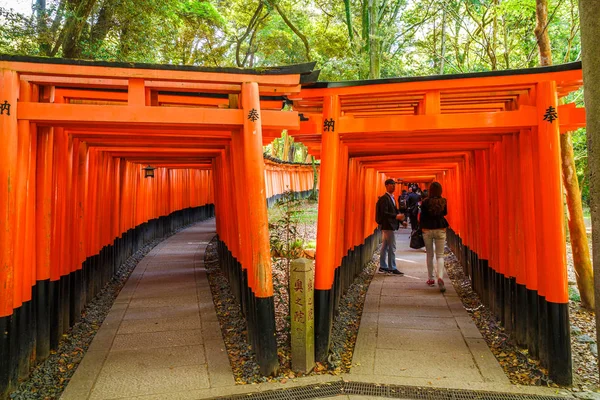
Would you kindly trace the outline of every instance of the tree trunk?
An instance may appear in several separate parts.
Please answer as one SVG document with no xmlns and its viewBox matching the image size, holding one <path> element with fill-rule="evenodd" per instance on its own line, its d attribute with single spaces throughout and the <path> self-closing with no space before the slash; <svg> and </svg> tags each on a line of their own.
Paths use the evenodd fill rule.
<svg viewBox="0 0 600 400">
<path fill-rule="evenodd" d="M 445 52 L 445 44 L 446 16 L 446 9 L 444 8 L 442 16 L 441 38 L 440 65 L 440 75 L 444 74 Z"/>
<path fill-rule="evenodd" d="M 81 54 L 81 41 L 80 39 L 83 28 L 87 22 L 87 20 L 97 0 L 82 0 L 77 7 L 74 14 L 67 19 L 64 30 L 65 34 L 63 37 L 64 39 L 62 43 L 63 55 L 64 58 L 80 58 Z"/>
<path fill-rule="evenodd" d="M 350 46 L 348 47 L 352 48 L 354 43 L 354 40 L 352 22 L 351 11 L 350 0 L 344 0 L 345 10 L 346 22 L 348 29 L 349 40 Z"/>
<path fill-rule="evenodd" d="M 549 37 L 547 28 L 548 22 L 548 7 L 547 0 L 536 0 L 536 10 L 537 24 L 534 32 L 535 32 L 540 53 L 540 64 L 543 66 L 547 66 L 552 65 L 552 57 Z"/>
<path fill-rule="evenodd" d="M 590 191 L 590 206 L 592 222 L 593 260 L 595 283 L 595 296 L 600 298 L 600 121 L 597 117 L 600 113 L 600 42 L 598 38 L 600 34 L 600 26 L 597 19 L 597 4 L 593 1 L 579 0 L 581 31 L 583 73 L 585 85 L 584 97 L 586 109 L 586 122 L 588 153 L 588 160 Z M 600 338 L 600 309 L 595 309 L 598 341 Z"/>
<path fill-rule="evenodd" d="M 380 76 L 380 62 L 378 22 L 377 18 L 378 12 L 378 0 L 369 0 L 369 63 L 370 67 L 369 72 L 369 79 L 378 79 Z"/>
<path fill-rule="evenodd" d="M 98 20 L 91 30 L 90 37 L 90 56 L 93 57 L 99 50 L 102 46 L 107 35 L 113 24 L 113 19 L 117 4 L 117 0 L 105 0 L 99 13 Z"/>
<path fill-rule="evenodd" d="M 575 172 L 576 170 L 573 154 L 572 142 L 569 131 L 560 137 L 563 182 L 566 192 L 567 206 L 569 210 L 569 219 L 568 224 L 578 289 L 579 289 L 583 307 L 594 308 L 593 275 L 589 259 L 589 250 L 581 203 L 581 195 Z M 540 65 L 545 66 L 552 65 L 552 58 L 548 30 L 547 0 L 536 0 L 536 8 L 537 24 L 535 31 L 540 53 Z"/>
<path fill-rule="evenodd" d="M 311 61 L 310 52 L 310 48 L 308 40 L 304 34 L 291 22 L 283 12 L 283 11 L 279 6 L 276 0 L 267 0 L 276 10 L 282 18 L 287 26 L 294 32 L 303 43 L 305 48 L 306 57 L 307 61 Z"/>
<path fill-rule="evenodd" d="M 271 156 L 275 157 L 277 156 L 278 140 L 279 139 L 274 139 L 272 143 L 271 144 Z"/>
<path fill-rule="evenodd" d="M 567 203 L 569 214 L 568 224 L 577 284 L 581 298 L 581 305 L 588 309 L 594 309 L 594 281 L 585 225 L 583 216 L 580 189 L 576 173 L 571 135 L 571 131 L 560 136 L 562 169 L 563 182 L 567 195 Z"/>
<path fill-rule="evenodd" d="M 38 43 L 40 48 L 40 52 L 44 55 L 49 55 L 51 50 L 51 46 L 50 35 L 48 27 L 46 20 L 48 17 L 45 0 L 36 0 L 35 5 L 35 10 L 37 22 L 37 29 Z"/>
<path fill-rule="evenodd" d="M 284 137 L 284 141 L 283 150 L 281 155 L 279 158 L 282 160 L 287 161 L 286 158 L 288 157 L 289 151 L 289 144 L 290 146 L 289 135 L 287 134 L 287 130 L 283 133 Z"/>
</svg>

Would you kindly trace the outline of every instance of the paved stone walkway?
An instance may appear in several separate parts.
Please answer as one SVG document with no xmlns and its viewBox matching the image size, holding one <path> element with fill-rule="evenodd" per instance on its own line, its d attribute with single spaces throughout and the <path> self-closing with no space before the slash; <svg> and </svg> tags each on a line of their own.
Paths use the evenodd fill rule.
<svg viewBox="0 0 600 400">
<path fill-rule="evenodd" d="M 425 251 L 409 249 L 409 229 L 401 229 L 396 234 L 397 242 L 396 261 L 398 269 L 405 273 L 403 277 L 385 274 L 376 274 L 368 290 L 353 359 L 353 368 L 347 378 L 359 381 L 409 385 L 455 387 L 475 389 L 489 389 L 491 383 L 501 386 L 509 385 L 509 381 L 469 315 L 464 309 L 460 299 L 446 275 L 445 281 L 447 290 L 443 295 L 437 287 L 426 286 L 427 274 Z"/>
<path fill-rule="evenodd" d="M 136 267 L 97 334 L 61 399 L 83 399 L 148 398 L 144 396 L 181 392 L 206 397 L 213 395 L 209 389 L 235 385 L 234 380 L 217 319 L 203 262 L 205 248 L 215 233 L 215 219 L 196 225 L 168 238 L 153 249 Z"/>
<path fill-rule="evenodd" d="M 438 289 L 426 287 L 425 252 L 408 249 L 408 232 L 402 229 L 398 234 L 397 263 L 406 276 L 376 275 L 369 289 L 355 350 L 352 372 L 343 376 L 319 375 L 288 380 L 285 384 L 276 382 L 253 385 L 235 385 L 214 307 L 203 263 L 206 246 L 215 233 L 215 223 L 214 219 L 193 225 L 160 243 L 140 262 L 125 285 L 61 398 L 65 400 L 138 399 L 198 399 L 311 385 L 320 386 L 336 380 L 500 391 L 518 393 L 557 394 L 549 389 L 516 387 L 510 384 L 447 279 L 447 291 L 443 296 Z M 335 399 L 376 399 L 372 397 L 341 395 Z"/>
</svg>

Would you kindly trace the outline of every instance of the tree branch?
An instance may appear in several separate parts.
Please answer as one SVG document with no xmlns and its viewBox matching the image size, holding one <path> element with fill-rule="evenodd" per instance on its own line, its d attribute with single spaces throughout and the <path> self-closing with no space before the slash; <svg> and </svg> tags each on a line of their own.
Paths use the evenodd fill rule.
<svg viewBox="0 0 600 400">
<path fill-rule="evenodd" d="M 306 55 L 307 60 L 309 61 L 311 60 L 310 55 L 310 50 L 309 43 L 305 35 L 302 34 L 287 17 L 279 6 L 276 0 L 266 0 L 273 6 L 282 18 L 286 24 L 300 39 L 304 44 Z"/>
</svg>

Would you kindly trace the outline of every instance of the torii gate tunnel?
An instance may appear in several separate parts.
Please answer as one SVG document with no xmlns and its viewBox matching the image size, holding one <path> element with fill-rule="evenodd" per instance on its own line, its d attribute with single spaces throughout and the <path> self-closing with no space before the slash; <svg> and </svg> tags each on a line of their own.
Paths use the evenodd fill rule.
<svg viewBox="0 0 600 400">
<path fill-rule="evenodd" d="M 584 125 L 585 112 L 571 104 L 559 105 L 559 98 L 582 86 L 581 64 L 525 70 L 412 79 L 394 79 L 363 82 L 317 83 L 313 64 L 252 70 L 125 64 L 0 56 L 0 393 L 7 391 L 57 344 L 61 334 L 78 320 L 83 306 L 96 295 L 122 262 L 143 244 L 189 223 L 216 215 L 221 262 L 248 322 L 248 331 L 263 374 L 271 374 L 278 368 L 267 211 L 267 204 L 287 189 L 307 193 L 313 186 L 312 166 L 277 164 L 263 159 L 263 148 L 286 129 L 321 159 L 315 286 L 315 332 L 317 360 L 326 360 L 333 316 L 342 293 L 370 259 L 380 238 L 373 209 L 388 177 L 426 184 L 435 180 L 442 183 L 449 207 L 450 243 L 485 304 L 491 308 L 516 340 L 544 363 L 557 383 L 571 382 L 566 262 L 558 134 Z M 142 166 L 156 166 L 154 179 L 143 179 Z M 294 111 L 283 111 L 283 104 L 292 102 Z M 505 196 L 508 188 L 520 196 Z"/>
</svg>

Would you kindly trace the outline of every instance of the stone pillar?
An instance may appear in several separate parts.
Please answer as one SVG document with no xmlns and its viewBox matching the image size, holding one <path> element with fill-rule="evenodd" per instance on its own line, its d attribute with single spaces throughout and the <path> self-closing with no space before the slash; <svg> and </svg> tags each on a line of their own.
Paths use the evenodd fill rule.
<svg viewBox="0 0 600 400">
<path fill-rule="evenodd" d="M 290 278 L 289 282 L 290 288 L 291 330 L 292 364 L 292 369 L 297 372 L 309 373 L 314 367 L 314 309 L 313 305 L 314 297 L 314 269 L 312 261 L 304 258 L 300 258 L 292 261 L 290 268 Z"/>
</svg>

